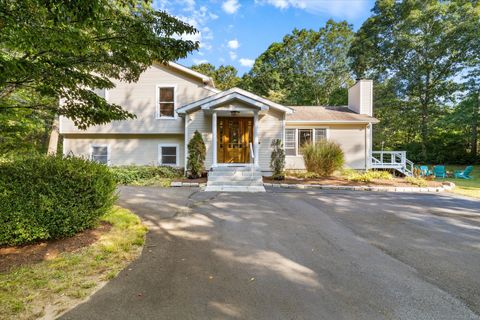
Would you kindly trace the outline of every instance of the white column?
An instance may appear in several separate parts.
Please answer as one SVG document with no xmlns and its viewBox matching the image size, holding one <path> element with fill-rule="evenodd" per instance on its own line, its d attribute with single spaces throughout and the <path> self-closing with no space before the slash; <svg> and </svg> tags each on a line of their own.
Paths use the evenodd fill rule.
<svg viewBox="0 0 480 320">
<path fill-rule="evenodd" d="M 212 118 L 212 145 L 213 153 L 212 162 L 212 166 L 215 167 L 217 166 L 217 115 L 216 111 L 213 111 Z"/>
<path fill-rule="evenodd" d="M 259 165 L 259 151 L 258 153 L 259 147 L 258 128 L 258 111 L 254 111 L 254 123 L 253 134 L 254 140 L 253 138 L 254 144 L 253 143 L 254 151 L 254 164 L 257 168 Z"/>
</svg>

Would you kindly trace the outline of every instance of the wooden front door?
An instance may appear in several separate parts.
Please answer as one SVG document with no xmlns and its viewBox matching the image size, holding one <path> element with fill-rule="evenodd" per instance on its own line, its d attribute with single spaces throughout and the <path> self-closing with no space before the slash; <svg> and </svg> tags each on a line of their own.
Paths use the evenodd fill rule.
<svg viewBox="0 0 480 320">
<path fill-rule="evenodd" d="M 217 157 L 219 163 L 250 163 L 250 143 L 253 143 L 253 118 L 219 117 L 217 123 L 217 140 L 218 152 Z"/>
</svg>

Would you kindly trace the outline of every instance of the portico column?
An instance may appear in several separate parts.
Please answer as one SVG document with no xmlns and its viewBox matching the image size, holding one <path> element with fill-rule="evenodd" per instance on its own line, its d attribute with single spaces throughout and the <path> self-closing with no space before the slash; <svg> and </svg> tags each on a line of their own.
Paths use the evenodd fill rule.
<svg viewBox="0 0 480 320">
<path fill-rule="evenodd" d="M 257 168 L 259 165 L 259 156 L 258 151 L 259 147 L 258 128 L 258 111 L 254 111 L 254 120 L 253 137 L 254 145 L 253 143 L 254 151 L 254 164 Z"/>
<path fill-rule="evenodd" d="M 212 118 L 212 145 L 213 153 L 212 162 L 212 166 L 215 167 L 217 166 L 217 115 L 216 111 L 213 111 Z"/>
</svg>

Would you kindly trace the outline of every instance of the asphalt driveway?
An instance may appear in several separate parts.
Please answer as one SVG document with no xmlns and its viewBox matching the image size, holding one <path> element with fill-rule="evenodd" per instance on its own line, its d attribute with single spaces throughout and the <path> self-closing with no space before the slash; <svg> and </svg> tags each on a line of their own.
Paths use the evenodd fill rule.
<svg viewBox="0 0 480 320">
<path fill-rule="evenodd" d="M 142 256 L 83 304 L 64 315 L 63 319 L 347 319 L 480 319 L 480 201 L 446 195 L 333 191 L 298 191 L 275 189 L 263 194 L 196 193 L 194 189 L 165 189 L 138 187 L 121 188 L 120 204 L 133 210 L 143 218 L 150 229 Z"/>
</svg>

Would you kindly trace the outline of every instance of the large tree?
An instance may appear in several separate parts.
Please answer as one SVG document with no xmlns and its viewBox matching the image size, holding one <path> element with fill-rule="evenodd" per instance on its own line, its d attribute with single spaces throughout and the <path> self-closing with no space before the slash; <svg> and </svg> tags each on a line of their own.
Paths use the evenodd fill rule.
<svg viewBox="0 0 480 320">
<path fill-rule="evenodd" d="M 213 78 L 216 87 L 221 90 L 227 90 L 231 88 L 235 87 L 240 84 L 241 79 L 237 75 L 238 72 L 234 66 L 228 65 L 222 65 L 217 68 L 213 65 L 209 63 L 203 63 L 190 67 L 194 70 Z"/>
<path fill-rule="evenodd" d="M 358 77 L 372 77 L 383 83 L 392 83 L 386 89 L 391 89 L 390 93 L 376 94 L 378 105 L 383 105 L 386 110 L 379 112 L 382 121 L 390 122 L 397 132 L 407 133 L 404 129 L 414 126 L 412 141 L 419 141 L 421 148 L 421 161 L 429 160 L 428 149 L 432 143 L 433 129 L 442 122 L 436 121 L 448 112 L 448 107 L 454 103 L 455 94 L 462 88 L 457 78 L 461 76 L 478 49 L 480 13 L 479 2 L 470 0 L 441 1 L 435 0 L 413 0 L 405 1 L 377 0 L 373 10 L 373 14 L 360 28 L 351 47 L 352 67 Z M 409 116 L 407 128 L 400 122 L 392 121 L 398 114 L 395 109 L 400 109 Z M 390 98 L 389 104 L 381 102 L 385 96 Z"/>
<path fill-rule="evenodd" d="M 295 105 L 325 105 L 346 104 L 347 88 L 352 81 L 347 55 L 354 34 L 350 25 L 346 22 L 336 22 L 329 20 L 326 25 L 318 30 L 294 29 L 292 33 L 284 37 L 282 42 L 270 45 L 268 49 L 257 58 L 252 69 L 244 78 L 243 86 L 261 95 L 269 97 L 279 102 Z"/>
<path fill-rule="evenodd" d="M 8 113 L 20 118 L 25 112 L 11 110 L 45 110 L 71 118 L 78 127 L 82 128 L 115 120 L 127 119 L 135 116 L 119 106 L 108 102 L 93 92 L 91 88 L 110 88 L 114 86 L 111 79 L 123 81 L 136 81 L 141 73 L 155 61 L 164 62 L 184 57 L 190 52 L 198 48 L 198 43 L 183 39 L 183 35 L 197 32 L 193 27 L 163 12 L 154 10 L 149 0 L 93 0 L 73 1 L 31 0 L 0 0 L 0 111 L 4 118 Z M 63 102 L 59 107 L 59 98 Z"/>
</svg>

